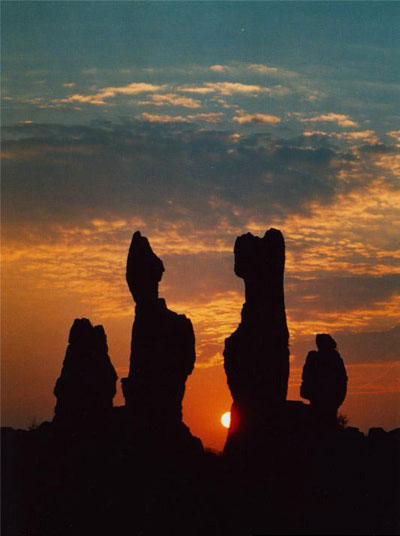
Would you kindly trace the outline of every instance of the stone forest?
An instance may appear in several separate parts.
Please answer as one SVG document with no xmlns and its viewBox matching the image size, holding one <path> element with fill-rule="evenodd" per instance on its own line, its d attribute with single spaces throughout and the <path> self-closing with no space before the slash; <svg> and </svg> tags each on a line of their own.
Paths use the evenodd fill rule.
<svg viewBox="0 0 400 536">
<path fill-rule="evenodd" d="M 129 375 L 121 379 L 125 406 L 112 406 L 118 378 L 108 352 L 106 333 L 102 326 L 93 326 L 88 318 L 73 320 L 64 361 L 54 389 L 56 400 L 54 419 L 28 431 L 2 428 L 2 473 L 3 477 L 2 522 L 4 536 L 169 535 L 350 534 L 399 534 L 399 462 L 400 428 L 389 432 L 373 427 L 367 435 L 340 422 L 336 412 L 346 397 L 347 373 L 334 339 L 328 334 L 316 335 L 317 350 L 309 353 L 303 370 L 301 396 L 310 403 L 286 400 L 289 372 L 289 337 L 284 298 L 285 242 L 281 232 L 270 228 L 261 239 L 248 233 L 237 238 L 234 248 L 234 273 L 245 282 L 245 299 L 238 328 L 225 340 L 224 367 L 232 399 L 231 422 L 223 454 L 205 450 L 200 439 L 193 436 L 181 417 L 186 380 L 195 366 L 195 336 L 190 318 L 169 310 L 158 289 L 164 270 L 163 263 L 140 232 L 134 232 L 127 259 L 126 280 L 136 306 L 132 332 Z"/>
</svg>

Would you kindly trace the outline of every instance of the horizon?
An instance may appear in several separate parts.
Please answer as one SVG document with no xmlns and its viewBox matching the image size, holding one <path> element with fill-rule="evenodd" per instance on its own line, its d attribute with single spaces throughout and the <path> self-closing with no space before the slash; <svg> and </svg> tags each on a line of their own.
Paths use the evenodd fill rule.
<svg viewBox="0 0 400 536">
<path fill-rule="evenodd" d="M 330 333 L 336 340 L 349 375 L 348 396 L 339 411 L 364 432 L 377 425 L 389 430 L 399 426 L 400 392 L 400 244 L 397 231 L 400 221 L 400 139 L 398 103 L 399 79 L 397 17 L 400 7 L 397 2 L 206 2 L 6 2 L 2 2 L 2 161 L 2 346 L 3 352 L 2 425 L 22 428 L 52 418 L 55 401 L 52 392 L 64 358 L 70 326 L 75 318 L 85 317 L 105 327 L 110 356 L 120 378 L 127 375 L 134 307 L 125 279 L 125 264 L 132 233 L 139 229 L 166 266 L 159 292 L 170 309 L 191 318 L 196 336 L 196 368 L 187 381 L 184 402 L 184 423 L 210 448 L 221 450 L 227 434 L 220 417 L 230 409 L 231 400 L 222 364 L 224 339 L 237 327 L 244 298 L 243 283 L 233 273 L 233 247 L 236 236 L 249 232 L 261 237 L 270 226 L 281 230 L 286 240 L 285 298 L 290 336 L 291 364 L 288 399 L 298 401 L 302 367 L 317 333 Z M 120 385 L 113 405 L 123 404 Z"/>
</svg>

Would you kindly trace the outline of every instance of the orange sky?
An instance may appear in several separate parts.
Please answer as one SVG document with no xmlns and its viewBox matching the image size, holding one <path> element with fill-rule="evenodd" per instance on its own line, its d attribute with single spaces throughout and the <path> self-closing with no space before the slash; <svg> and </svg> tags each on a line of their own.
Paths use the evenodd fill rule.
<svg viewBox="0 0 400 536">
<path fill-rule="evenodd" d="M 65 231 L 55 243 L 42 242 L 31 246 L 4 242 L 3 247 L 3 305 L 2 326 L 3 354 L 3 425 L 26 426 L 51 418 L 55 401 L 52 391 L 64 358 L 69 328 L 75 317 L 89 317 L 93 323 L 103 323 L 107 334 L 110 356 L 120 378 L 128 374 L 130 335 L 134 306 L 124 279 L 125 260 L 132 222 L 114 221 L 95 221 L 90 227 Z M 307 351 L 314 348 L 314 333 L 322 332 L 338 333 L 337 340 L 341 350 L 341 340 L 352 355 L 341 352 L 348 368 L 349 382 L 348 396 L 340 411 L 348 416 L 351 424 L 365 430 L 372 426 L 396 427 L 400 397 L 400 362 L 390 354 L 385 361 L 369 362 L 371 356 L 356 356 L 357 348 L 349 346 L 348 333 L 379 331 L 377 338 L 396 325 L 399 302 L 396 296 L 370 303 L 342 303 L 343 292 L 352 293 L 351 279 L 343 289 L 335 289 L 321 300 L 325 287 L 331 283 L 323 277 L 342 266 L 341 254 L 326 240 L 313 237 L 335 235 L 343 241 L 343 250 L 363 247 L 347 239 L 347 229 L 336 224 L 335 211 L 317 215 L 313 224 L 304 220 L 287 222 L 287 242 L 286 297 L 292 357 L 289 398 L 298 400 L 301 370 Z M 154 249 L 163 259 L 166 269 L 160 290 L 170 308 L 191 318 L 196 332 L 197 367 L 188 381 L 184 403 L 184 420 L 208 447 L 222 449 L 226 432 L 220 422 L 221 415 L 230 408 L 231 401 L 222 365 L 223 340 L 236 328 L 242 304 L 242 281 L 233 275 L 233 234 L 218 242 L 206 236 L 184 238 L 172 229 L 170 236 L 147 233 Z M 355 271 L 373 273 L 375 278 L 392 271 L 390 265 L 357 265 Z M 303 253 L 290 251 L 300 234 L 289 230 L 301 227 L 310 245 Z M 293 277 L 293 270 L 298 279 L 312 284 L 298 296 L 299 284 Z M 363 218 L 355 203 L 352 218 Z M 119 389 L 114 404 L 124 403 Z M 358 199 L 360 205 L 371 201 Z M 250 227 L 261 234 L 262 229 Z M 379 250 L 373 243 L 369 248 Z"/>
<path fill-rule="evenodd" d="M 283 231 L 286 243 L 285 295 L 291 346 L 290 399 L 298 399 L 300 371 L 317 333 L 328 332 L 336 339 L 349 374 L 349 393 L 341 411 L 348 416 L 350 424 L 365 430 L 372 426 L 399 427 L 400 307 L 400 140 L 398 98 L 398 2 L 207 2 L 207 9 L 199 2 L 2 2 L 2 412 L 4 425 L 27 427 L 51 418 L 55 402 L 52 392 L 64 358 L 69 330 L 74 318 L 85 317 L 105 327 L 111 359 L 121 378 L 128 372 L 133 303 L 125 282 L 125 261 L 133 231 L 140 230 L 166 265 L 160 291 L 170 309 L 190 316 L 196 333 L 197 367 L 188 382 L 184 405 L 185 421 L 207 446 L 221 449 L 226 433 L 219 416 L 230 408 L 230 399 L 221 363 L 224 340 L 238 325 L 243 298 L 243 282 L 233 274 L 233 248 L 235 237 L 249 231 L 260 236 L 271 226 Z M 120 390 L 115 402 L 122 403 Z"/>
</svg>

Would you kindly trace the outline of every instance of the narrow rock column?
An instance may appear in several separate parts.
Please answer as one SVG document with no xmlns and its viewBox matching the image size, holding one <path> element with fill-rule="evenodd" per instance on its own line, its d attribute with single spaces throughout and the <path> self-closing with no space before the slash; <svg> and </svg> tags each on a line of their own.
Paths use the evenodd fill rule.
<svg viewBox="0 0 400 536">
<path fill-rule="evenodd" d="M 106 336 L 102 325 L 93 326 L 87 318 L 75 319 L 70 331 L 68 345 L 61 373 L 56 383 L 54 391 L 57 401 L 54 420 L 59 423 L 78 424 L 83 421 L 100 418 L 112 410 L 114 397 L 116 392 L 116 385 L 117 375 L 109 357 Z"/>
<path fill-rule="evenodd" d="M 286 319 L 283 282 L 284 276 L 285 252 L 284 238 L 281 232 L 275 229 L 269 229 L 261 239 L 248 233 L 237 238 L 234 249 L 235 261 L 235 274 L 245 280 L 245 301 L 242 311 L 241 322 L 235 332 L 225 341 L 224 364 L 228 383 L 233 399 L 231 433 L 253 426 L 258 426 L 283 405 L 286 399 L 289 371 L 289 350 L 288 346 L 289 334 Z"/>
<path fill-rule="evenodd" d="M 163 263 L 153 252 L 147 238 L 136 232 L 133 236 L 128 256 L 127 264 L 126 279 L 136 305 L 132 334 L 129 377 L 122 379 L 122 386 L 127 408 L 134 415 L 154 428 L 180 424 L 182 420 L 182 404 L 186 380 L 193 370 L 195 359 L 195 340 L 191 321 L 184 315 L 177 314 L 168 309 L 164 299 L 158 297 L 158 286 L 164 271 Z"/>
</svg>

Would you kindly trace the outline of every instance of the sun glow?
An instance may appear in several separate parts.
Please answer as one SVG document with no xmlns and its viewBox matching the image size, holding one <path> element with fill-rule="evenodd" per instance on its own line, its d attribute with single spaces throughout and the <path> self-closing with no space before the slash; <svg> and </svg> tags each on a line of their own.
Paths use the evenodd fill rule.
<svg viewBox="0 0 400 536">
<path fill-rule="evenodd" d="M 226 428 L 229 428 L 230 426 L 231 419 L 231 415 L 229 411 L 227 412 L 225 412 L 221 417 L 221 421 L 222 425 Z"/>
</svg>

